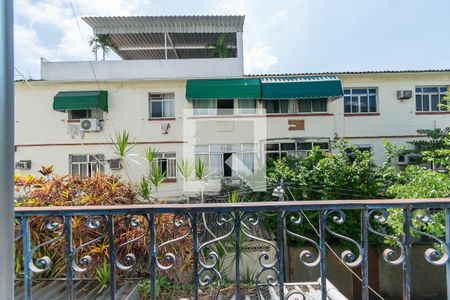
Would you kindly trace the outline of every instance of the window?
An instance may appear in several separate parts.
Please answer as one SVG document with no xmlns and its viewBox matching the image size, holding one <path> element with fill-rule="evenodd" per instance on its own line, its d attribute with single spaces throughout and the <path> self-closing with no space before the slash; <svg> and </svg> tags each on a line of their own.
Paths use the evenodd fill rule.
<svg viewBox="0 0 450 300">
<path fill-rule="evenodd" d="M 72 110 L 68 111 L 69 120 L 78 120 L 88 118 L 90 118 L 91 115 L 90 110 Z"/>
<path fill-rule="evenodd" d="M 299 113 L 310 113 L 323 112 L 327 112 L 327 104 L 328 100 L 325 98 L 321 99 L 303 99 L 297 100 L 298 112 Z"/>
<path fill-rule="evenodd" d="M 432 112 L 447 111 L 446 107 L 442 107 L 438 104 L 442 104 L 444 103 L 443 99 L 447 91 L 447 87 L 442 86 L 440 87 L 416 87 L 416 112 Z"/>
<path fill-rule="evenodd" d="M 102 174 L 104 173 L 104 155 L 100 154 L 95 155 L 69 155 L 70 168 L 70 172 L 71 176 L 77 176 L 81 178 L 90 177 L 94 176 L 99 173 Z"/>
<path fill-rule="evenodd" d="M 266 114 L 284 114 L 289 112 L 289 100 L 265 100 L 264 103 L 266 110 Z"/>
<path fill-rule="evenodd" d="M 256 163 L 256 152 L 254 144 L 245 144 L 219 145 L 197 145 L 195 149 L 195 159 L 202 161 L 205 165 L 206 174 L 211 174 L 212 176 L 223 177 L 229 177 L 245 175 L 249 174 L 254 171 Z"/>
<path fill-rule="evenodd" d="M 318 142 L 296 141 L 291 142 L 283 142 L 267 143 L 265 146 L 266 160 L 270 159 L 273 160 L 277 160 L 284 157 L 291 156 L 307 156 L 311 150 L 315 147 L 319 147 L 319 150 L 324 151 L 329 151 L 329 142 L 324 142 L 316 141 Z"/>
<path fill-rule="evenodd" d="M 216 115 L 216 100 L 193 100 L 193 114 L 196 115 Z"/>
<path fill-rule="evenodd" d="M 377 88 L 350 88 L 348 89 L 344 89 L 344 113 L 348 114 L 369 113 L 373 113 L 377 112 Z"/>
<path fill-rule="evenodd" d="M 239 109 L 239 113 L 242 115 L 249 114 L 256 114 L 257 104 L 256 100 L 252 99 L 239 99 L 238 102 Z"/>
<path fill-rule="evenodd" d="M 233 115 L 234 113 L 234 100 L 232 99 L 218 99 L 217 102 L 217 114 L 220 115 Z"/>
<path fill-rule="evenodd" d="M 152 163 L 152 167 L 158 165 L 160 170 L 162 174 L 165 174 L 165 177 L 171 179 L 176 179 L 177 166 L 176 163 L 176 153 L 172 152 L 173 153 L 155 153 L 155 158 L 153 162 Z"/>
<path fill-rule="evenodd" d="M 166 118 L 175 118 L 175 105 L 174 94 L 149 94 L 149 114 L 151 119 Z"/>
</svg>

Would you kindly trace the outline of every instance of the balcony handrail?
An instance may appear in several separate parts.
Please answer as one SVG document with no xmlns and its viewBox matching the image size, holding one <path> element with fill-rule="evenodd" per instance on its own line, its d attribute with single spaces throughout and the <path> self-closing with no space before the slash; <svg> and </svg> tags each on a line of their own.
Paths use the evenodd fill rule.
<svg viewBox="0 0 450 300">
<path fill-rule="evenodd" d="M 104 212 L 115 215 L 147 212 L 162 213 L 202 212 L 232 212 L 238 210 L 244 212 L 271 211 L 281 209 L 284 211 L 311 210 L 342 209 L 344 210 L 363 209 L 412 208 L 450 208 L 450 198 L 424 198 L 422 199 L 374 199 L 352 200 L 331 200 L 279 201 L 255 202 L 224 203 L 168 204 L 137 204 L 127 205 L 105 206 L 100 205 L 92 206 L 64 206 L 42 207 L 19 207 L 15 208 L 15 213 L 16 217 L 25 216 L 39 216 L 60 215 L 62 214 L 70 216 L 85 215 L 95 215 Z"/>
</svg>

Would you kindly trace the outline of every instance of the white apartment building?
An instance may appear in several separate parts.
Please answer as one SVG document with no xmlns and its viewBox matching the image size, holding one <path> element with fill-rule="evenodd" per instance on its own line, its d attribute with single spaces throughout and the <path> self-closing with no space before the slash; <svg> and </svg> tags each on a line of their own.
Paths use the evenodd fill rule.
<svg viewBox="0 0 450 300">
<path fill-rule="evenodd" d="M 429 129 L 450 126 L 450 113 L 438 105 L 450 85 L 450 70 L 359 72 L 316 74 L 245 75 L 243 69 L 243 16 L 185 16 L 181 17 L 87 17 L 83 19 L 93 28 L 94 34 L 109 34 L 115 51 L 123 60 L 108 61 L 52 62 L 41 59 L 41 80 L 15 82 L 16 107 L 15 158 L 18 173 L 36 175 L 41 166 L 53 165 L 57 174 L 91 176 L 98 172 L 128 176 L 134 183 L 149 171 L 143 157 L 146 147 L 156 148 L 157 162 L 167 177 L 161 188 L 161 197 L 176 198 L 187 188 L 176 167 L 181 160 L 193 162 L 198 159 L 204 161 L 209 175 L 209 188 L 219 190 L 224 182 L 231 183 L 257 168 L 266 157 L 276 158 L 287 155 L 306 155 L 315 145 L 324 150 L 330 150 L 330 141 L 337 137 L 347 139 L 359 147 L 372 151 L 377 161 L 384 161 L 383 138 L 401 145 L 417 138 L 417 129 Z M 128 131 L 136 145 L 127 156 L 123 167 L 119 165 L 112 141 L 117 132 Z M 225 42 L 227 57 L 213 57 L 217 47 L 210 46 L 223 37 Z"/>
</svg>

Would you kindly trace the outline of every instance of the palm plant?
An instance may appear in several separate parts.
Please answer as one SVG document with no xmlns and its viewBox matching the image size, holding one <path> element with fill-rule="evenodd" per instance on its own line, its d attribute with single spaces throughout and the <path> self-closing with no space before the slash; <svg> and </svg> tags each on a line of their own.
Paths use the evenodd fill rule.
<svg viewBox="0 0 450 300">
<path fill-rule="evenodd" d="M 150 178 L 149 178 L 151 183 L 154 185 L 156 193 L 156 202 L 160 201 L 159 200 L 159 187 L 164 180 L 165 178 L 165 172 L 162 172 L 159 165 L 157 164 L 152 168 L 152 172 Z"/>
<path fill-rule="evenodd" d="M 137 192 L 140 197 L 144 200 L 149 200 L 151 195 L 151 186 L 147 177 L 143 176 L 142 177 L 140 181 L 137 186 L 138 191 Z"/>
<path fill-rule="evenodd" d="M 213 50 L 212 55 L 212 57 L 223 58 L 231 57 L 232 53 L 231 49 L 227 46 L 226 39 L 226 35 L 225 33 L 221 33 L 215 42 L 209 45 Z"/>
<path fill-rule="evenodd" d="M 104 61 L 110 50 L 115 48 L 114 44 L 112 43 L 111 38 L 109 34 L 97 34 L 93 36 L 92 36 L 89 41 L 89 46 L 91 47 L 91 51 L 95 54 L 95 59 L 97 62 L 98 58 L 98 49 L 102 49 L 102 60 Z"/>
<path fill-rule="evenodd" d="M 131 150 L 135 147 L 135 144 L 131 141 L 129 133 L 125 130 L 124 129 L 122 133 L 118 132 L 117 131 L 115 139 L 112 139 L 113 144 L 115 153 L 120 157 L 121 162 L 124 167 L 124 170 L 129 181 L 131 182 L 131 179 L 127 171 L 126 164 L 126 157 Z"/>
<path fill-rule="evenodd" d="M 186 160 L 182 160 L 181 163 L 177 164 L 177 168 L 180 174 L 183 178 L 183 180 L 185 185 L 185 187 L 190 179 L 191 179 L 193 171 L 194 171 L 194 167 L 190 162 Z M 189 190 L 187 193 L 187 203 L 189 203 Z"/>
<path fill-rule="evenodd" d="M 147 161 L 148 165 L 149 173 L 149 177 L 151 176 L 152 166 L 154 161 L 156 157 L 156 150 L 155 148 L 147 147 L 149 148 L 145 149 L 144 156 L 144 160 Z"/>
</svg>

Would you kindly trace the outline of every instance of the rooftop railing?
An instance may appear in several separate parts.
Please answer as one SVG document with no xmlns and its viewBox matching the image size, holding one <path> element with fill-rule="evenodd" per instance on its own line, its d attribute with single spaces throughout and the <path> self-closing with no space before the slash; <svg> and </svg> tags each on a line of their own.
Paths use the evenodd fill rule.
<svg viewBox="0 0 450 300">
<path fill-rule="evenodd" d="M 140 274 L 150 280 L 149 299 L 157 299 L 156 273 L 177 268 L 182 243 L 192 254 L 190 267 L 186 269 L 192 283 L 189 294 L 195 299 L 199 299 L 199 290 L 213 286 L 219 291 L 224 282 L 221 266 L 223 257 L 216 247 L 227 241 L 232 243 L 231 258 L 233 294 L 238 297 L 242 292 L 242 242 L 255 241 L 264 246 L 256 255 L 258 267 L 253 281 L 260 300 L 269 290 L 281 299 L 308 299 L 302 290 L 286 288 L 286 238 L 297 239 L 316 250 L 303 250 L 297 258 L 305 268 L 320 268 L 320 299 L 327 299 L 327 257 L 333 250 L 327 246 L 330 240 L 346 241 L 347 248 L 338 253 L 341 261 L 348 269 L 361 268 L 362 299 L 369 299 L 369 268 L 368 259 L 369 237 L 380 237 L 393 243 L 383 253 L 384 262 L 402 268 L 403 280 L 403 299 L 411 299 L 411 245 L 420 237 L 426 236 L 431 241 L 430 246 L 423 254 L 429 264 L 447 267 L 447 287 L 449 287 L 449 263 L 450 199 L 407 199 L 402 200 L 359 200 L 264 202 L 153 205 L 61 207 L 26 207 L 16 208 L 16 219 L 19 228 L 16 233 L 16 244 L 21 246 L 23 276 L 17 276 L 17 281 L 23 281 L 23 299 L 32 299 L 33 278 L 52 269 L 52 251 L 57 251 L 54 245 L 61 243 L 65 265 L 64 274 L 66 299 L 74 299 L 74 280 L 78 280 L 93 264 L 93 244 L 102 242 L 101 254 L 107 262 L 109 298 L 114 299 L 121 281 L 138 265 L 148 271 Z M 447 241 L 423 231 L 423 226 L 436 214 L 445 214 Z M 268 214 L 277 219 L 275 239 L 259 236 L 255 229 Z M 359 237 L 347 236 L 338 229 L 345 224 L 350 213 L 357 217 L 360 228 Z M 390 235 L 385 223 L 393 213 L 401 216 L 402 222 L 401 236 Z M 174 232 L 169 239 L 164 240 L 165 225 L 158 218 L 169 215 Z M 296 231 L 295 227 L 313 227 L 317 235 L 306 236 Z M 75 240 L 73 233 L 83 227 L 85 231 L 81 241 Z M 36 239 L 36 235 L 49 231 L 48 240 Z M 131 237 L 127 236 L 128 230 L 140 228 L 139 233 Z M 137 244 L 149 251 L 137 251 L 133 244 Z M 266 251 L 272 251 L 276 255 L 270 256 Z M 311 218 L 311 212 L 315 212 L 317 217 Z"/>
</svg>

